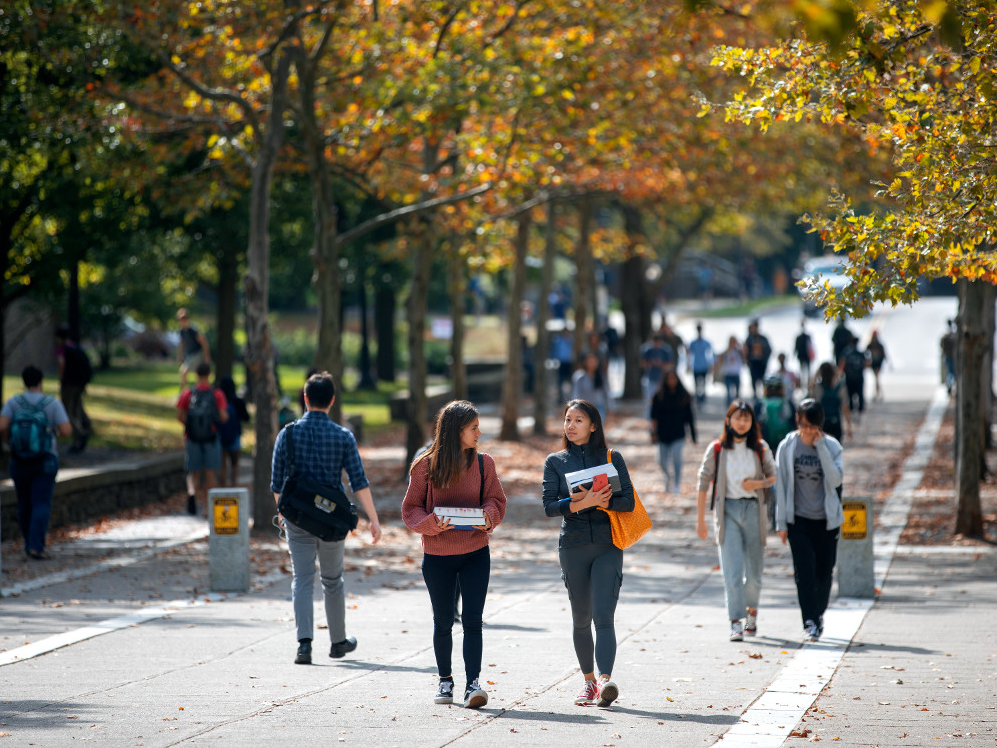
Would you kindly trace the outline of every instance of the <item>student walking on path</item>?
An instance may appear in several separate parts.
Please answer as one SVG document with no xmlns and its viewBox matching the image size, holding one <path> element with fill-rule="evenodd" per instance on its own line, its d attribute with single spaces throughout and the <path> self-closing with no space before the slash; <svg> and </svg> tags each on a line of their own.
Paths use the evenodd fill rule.
<svg viewBox="0 0 997 748">
<path fill-rule="evenodd" d="M 880 338 L 876 329 L 872 330 L 870 339 L 866 348 L 869 358 L 869 365 L 873 373 L 875 386 L 874 400 L 881 401 L 883 398 L 880 381 L 880 372 L 884 363 L 887 358 L 885 347 Z"/>
<path fill-rule="evenodd" d="M 607 463 L 607 448 L 603 426 L 598 410 L 592 403 L 582 400 L 572 400 L 565 407 L 563 423 L 562 450 L 548 455 L 544 464 L 542 499 L 546 516 L 562 518 L 558 547 L 559 562 L 571 607 L 574 649 L 585 683 L 574 704 L 607 707 L 619 696 L 619 688 L 611 678 L 616 656 L 615 611 L 623 578 L 623 551 L 613 544 L 609 515 L 604 510 L 631 512 L 635 505 L 633 488 L 623 456 L 614 450 L 609 455 L 619 476 L 620 492 L 614 493 L 610 484 L 598 490 L 591 486 L 570 492 L 565 474 Z"/>
<path fill-rule="evenodd" d="M 422 570 L 431 602 L 433 618 L 433 645 L 440 680 L 434 703 L 447 705 L 453 702 L 454 683 L 452 661 L 455 592 L 458 584 L 462 595 L 463 654 L 466 682 L 462 703 L 466 708 L 481 708 L 489 699 L 479 680 L 483 650 L 482 619 L 490 573 L 489 536 L 504 518 L 507 500 L 497 474 L 493 457 L 477 451 L 480 432 L 478 410 L 468 401 L 451 401 L 437 415 L 432 444 L 411 464 L 409 484 L 402 503 L 402 518 L 407 527 L 422 535 L 423 555 Z M 455 529 L 448 518 L 437 516 L 433 509 L 444 508 L 480 508 L 483 512 L 482 524 L 468 528 Z"/>
<path fill-rule="evenodd" d="M 838 370 L 832 362 L 823 362 L 818 368 L 813 384 L 811 394 L 814 399 L 821 403 L 824 417 L 822 430 L 840 441 L 843 436 L 843 422 L 849 438 L 852 436 L 852 423 L 848 396 Z"/>
<path fill-rule="evenodd" d="M 588 351 L 583 357 L 581 367 L 573 374 L 571 398 L 586 400 L 596 405 L 603 420 L 607 420 L 608 416 L 614 412 L 614 402 L 609 389 L 609 385 L 600 363 L 598 355 Z"/>
<path fill-rule="evenodd" d="M 666 492 L 679 493 L 682 463 L 682 452 L 685 440 L 687 426 L 692 442 L 696 444 L 696 435 L 691 396 L 682 384 L 676 372 L 672 370 L 667 372 L 652 400 L 650 413 L 652 441 L 657 443 L 659 464 L 664 474 Z"/>
<path fill-rule="evenodd" d="M 702 335 L 703 328 L 702 323 L 696 324 L 697 337 L 688 344 L 688 367 L 694 378 L 695 397 L 698 405 L 702 405 L 706 399 L 706 379 L 715 362 L 715 354 L 711 345 Z"/>
<path fill-rule="evenodd" d="M 63 403 L 42 392 L 43 372 L 38 368 L 30 364 L 21 373 L 26 391 L 8 400 L 0 411 L 0 434 L 10 447 L 10 477 L 15 489 L 18 521 L 24 541 L 25 554 L 29 559 L 44 560 L 49 558 L 45 549 L 47 532 L 56 477 L 59 466 L 56 436 L 67 437 L 73 432 Z"/>
<path fill-rule="evenodd" d="M 177 402 L 177 418 L 184 426 L 185 445 L 184 466 L 188 496 L 187 510 L 190 515 L 196 515 L 199 502 L 206 508 L 208 491 L 214 487 L 221 464 L 221 448 L 218 430 L 229 418 L 225 396 L 220 389 L 211 386 L 210 380 L 211 370 L 210 364 L 201 361 L 196 368 L 197 380 L 194 386 L 183 391 Z"/>
<path fill-rule="evenodd" d="M 83 400 L 87 386 L 92 378 L 92 369 L 87 353 L 71 338 L 68 326 L 60 325 L 56 332 L 57 345 L 56 354 L 59 367 L 60 391 L 60 398 L 65 408 L 72 427 L 72 441 L 69 452 L 74 454 L 82 452 L 85 448 L 92 432 L 91 420 L 85 410 Z"/>
<path fill-rule="evenodd" d="M 697 512 L 697 536 L 705 541 L 708 534 L 705 516 L 708 487 L 713 484 L 711 508 L 714 514 L 714 535 L 718 548 L 724 585 L 726 607 L 730 625 L 730 641 L 742 641 L 745 634 L 752 636 L 756 634 L 764 550 L 767 528 L 766 489 L 775 483 L 776 466 L 770 449 L 762 439 L 753 408 L 745 401 L 737 398 L 728 408 L 720 438 L 712 443 L 705 451 L 698 475 Z"/>
<path fill-rule="evenodd" d="M 717 358 L 715 366 L 715 379 L 722 378 L 725 385 L 728 404 L 739 397 L 741 371 L 744 364 L 744 356 L 736 337 L 730 336 L 727 349 Z"/>
<path fill-rule="evenodd" d="M 306 411 L 302 418 L 281 430 L 275 442 L 272 461 L 271 490 L 277 503 L 289 472 L 288 433 L 292 428 L 293 458 L 295 474 L 342 490 L 341 473 L 346 470 L 352 489 L 368 518 L 372 543 L 377 543 L 381 536 L 381 529 L 368 482 L 353 435 L 327 417 L 335 396 L 335 383 L 327 371 L 312 375 L 306 382 L 304 392 Z M 357 648 L 357 639 L 346 635 L 345 617 L 344 560 L 345 540 L 324 541 L 280 516 L 279 521 L 286 532 L 292 570 L 292 597 L 298 647 L 294 663 L 311 664 L 314 621 L 313 596 L 316 556 L 320 566 L 327 626 L 331 641 L 330 658 L 341 658 Z"/>
<path fill-rule="evenodd" d="M 806 641 L 817 641 L 823 633 L 823 617 L 829 603 L 839 532 L 844 518 L 839 491 L 844 477 L 841 443 L 823 431 L 824 411 L 819 401 L 809 398 L 801 402 L 797 411 L 798 430 L 789 434 L 778 447 L 777 455 L 776 510 L 776 531 L 782 542 L 790 545 L 794 567 L 794 574 Z"/>
</svg>

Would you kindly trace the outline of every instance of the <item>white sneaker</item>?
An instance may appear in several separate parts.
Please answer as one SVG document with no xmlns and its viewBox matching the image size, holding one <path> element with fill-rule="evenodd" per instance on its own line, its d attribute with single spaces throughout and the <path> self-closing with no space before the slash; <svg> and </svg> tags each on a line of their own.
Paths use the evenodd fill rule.
<svg viewBox="0 0 997 748">
<path fill-rule="evenodd" d="M 596 705 L 603 708 L 610 706 L 619 696 L 619 690 L 617 686 L 611 679 L 602 683 Z"/>
<path fill-rule="evenodd" d="M 463 707 L 477 709 L 487 704 L 488 700 L 488 695 L 479 685 L 478 678 L 471 682 L 465 690 Z"/>
<path fill-rule="evenodd" d="M 744 629 L 741 620 L 737 620 L 735 621 L 731 621 L 730 635 L 729 640 L 735 642 L 743 641 L 744 635 Z"/>
<path fill-rule="evenodd" d="M 804 626 L 804 642 L 817 642 L 820 637 L 820 631 L 817 623 L 811 620 L 806 620 Z"/>
<path fill-rule="evenodd" d="M 753 636 L 757 635 L 757 613 L 753 614 L 749 612 L 746 617 L 745 621 L 744 632 L 745 636 Z"/>
<path fill-rule="evenodd" d="M 439 689 L 434 699 L 435 704 L 453 704 L 453 690 L 454 684 L 452 680 L 441 680 L 439 684 Z"/>
</svg>

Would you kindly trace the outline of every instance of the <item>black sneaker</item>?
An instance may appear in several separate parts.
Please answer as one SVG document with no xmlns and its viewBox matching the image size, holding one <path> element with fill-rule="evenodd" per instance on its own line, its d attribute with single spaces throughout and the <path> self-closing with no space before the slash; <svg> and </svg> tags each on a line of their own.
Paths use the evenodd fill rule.
<svg viewBox="0 0 997 748">
<path fill-rule="evenodd" d="M 188 495 L 187 502 L 187 513 L 192 516 L 195 516 L 197 512 L 196 503 L 196 499 L 195 495 Z"/>
<path fill-rule="evenodd" d="M 311 639 L 300 639 L 296 656 L 294 660 L 295 664 L 311 664 L 312 660 Z"/>
<path fill-rule="evenodd" d="M 439 689 L 433 701 L 437 704 L 453 704 L 453 694 L 454 684 L 452 680 L 441 680 L 439 684 Z"/>
<path fill-rule="evenodd" d="M 357 640 L 353 637 L 349 637 L 341 642 L 332 644 L 329 657 L 334 658 L 342 658 L 347 654 L 354 651 L 357 647 Z"/>
<path fill-rule="evenodd" d="M 486 705 L 488 700 L 488 695 L 479 685 L 478 679 L 474 679 L 471 683 L 467 685 L 464 696 L 464 707 L 477 709 Z"/>
<path fill-rule="evenodd" d="M 817 642 L 820 637 L 820 632 L 818 626 L 818 624 L 809 619 L 805 621 L 804 628 L 804 635 L 803 637 L 805 642 Z"/>
</svg>

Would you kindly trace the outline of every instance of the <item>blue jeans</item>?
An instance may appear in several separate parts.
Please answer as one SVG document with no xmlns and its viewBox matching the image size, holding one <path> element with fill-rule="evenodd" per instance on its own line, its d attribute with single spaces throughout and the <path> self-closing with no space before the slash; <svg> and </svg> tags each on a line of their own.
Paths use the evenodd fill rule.
<svg viewBox="0 0 997 748">
<path fill-rule="evenodd" d="M 746 614 L 746 608 L 757 608 L 760 596 L 763 561 L 763 550 L 759 517 L 759 502 L 754 499 L 729 499 L 725 500 L 724 529 L 724 538 L 719 548 L 721 569 L 724 582 L 725 599 L 728 616 L 731 621 L 742 619 Z"/>
<path fill-rule="evenodd" d="M 316 555 L 319 563 L 328 629 L 332 644 L 346 640 L 345 617 L 345 595 L 343 575 L 345 541 L 323 541 L 285 519 L 285 523 L 292 568 L 292 598 L 298 639 L 313 639 L 314 615 L 313 599 Z"/>
<path fill-rule="evenodd" d="M 42 553 L 45 549 L 46 537 L 49 521 L 56 477 L 59 465 L 58 456 L 50 453 L 35 461 L 22 461 L 12 458 L 10 462 L 10 476 L 14 486 L 17 499 L 17 514 L 24 541 L 25 551 Z"/>
<path fill-rule="evenodd" d="M 453 647 L 452 630 L 454 622 L 455 592 L 459 588 L 462 598 L 463 657 L 467 685 L 480 676 L 483 646 L 482 629 L 483 612 L 490 574 L 490 549 L 486 547 L 466 554 L 446 555 L 424 554 L 422 569 L 432 606 L 434 627 L 433 642 L 439 677 L 452 676 L 452 651 Z"/>
<path fill-rule="evenodd" d="M 665 477 L 665 491 L 677 492 L 679 487 L 682 464 L 682 451 L 684 444 L 684 438 L 668 442 L 658 442 L 658 460 Z M 674 471 L 670 475 L 669 467 Z"/>
<path fill-rule="evenodd" d="M 724 374 L 724 381 L 727 391 L 727 398 L 728 404 L 739 397 L 740 374 Z"/>
</svg>

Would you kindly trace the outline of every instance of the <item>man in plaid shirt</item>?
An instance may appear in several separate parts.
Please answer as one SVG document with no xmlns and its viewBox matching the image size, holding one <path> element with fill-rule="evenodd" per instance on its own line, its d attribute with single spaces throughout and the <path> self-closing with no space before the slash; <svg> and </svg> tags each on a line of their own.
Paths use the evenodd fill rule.
<svg viewBox="0 0 997 748">
<path fill-rule="evenodd" d="M 368 517 L 372 543 L 376 543 L 381 535 L 381 529 L 355 439 L 350 432 L 329 419 L 328 414 L 335 397 L 335 386 L 332 378 L 326 371 L 310 376 L 304 387 L 305 415 L 294 424 L 294 460 L 297 474 L 342 489 L 341 474 L 346 469 L 353 493 Z M 280 517 L 286 531 L 292 567 L 292 598 L 299 645 L 295 660 L 296 664 L 310 664 L 314 614 L 313 595 L 316 555 L 320 566 L 327 622 L 331 640 L 330 658 L 340 658 L 356 649 L 357 640 L 345 634 L 345 595 L 343 575 L 345 541 L 324 541 Z M 286 428 L 277 435 L 272 462 L 271 489 L 277 502 L 288 471 Z"/>
</svg>

